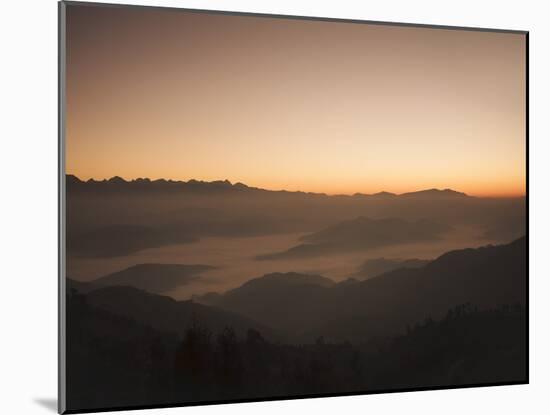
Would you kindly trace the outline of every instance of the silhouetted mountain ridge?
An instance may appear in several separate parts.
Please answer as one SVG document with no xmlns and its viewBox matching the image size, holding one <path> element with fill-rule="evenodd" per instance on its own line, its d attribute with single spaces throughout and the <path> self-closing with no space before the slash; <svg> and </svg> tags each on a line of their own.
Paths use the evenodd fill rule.
<svg viewBox="0 0 550 415">
<path fill-rule="evenodd" d="M 171 332 L 181 334 L 190 326 L 197 323 L 208 327 L 216 331 L 220 331 L 227 327 L 233 327 L 240 335 L 244 335 L 248 329 L 252 328 L 260 331 L 270 338 L 275 336 L 274 331 L 265 325 L 245 316 L 239 315 L 231 311 L 197 303 L 191 300 L 187 301 L 177 301 L 170 297 L 151 293 L 134 287 L 124 286 L 109 286 L 95 289 L 86 294 L 86 300 L 90 305 L 145 324 L 150 327 L 163 332 Z"/>
<path fill-rule="evenodd" d="M 365 261 L 358 269 L 356 273 L 353 274 L 354 277 L 363 279 L 375 277 L 393 270 L 403 268 L 418 268 L 427 265 L 431 260 L 419 259 L 415 258 L 407 259 L 374 258 Z"/>
<path fill-rule="evenodd" d="M 327 287 L 333 285 L 334 281 L 321 275 L 305 274 L 293 272 L 282 273 L 277 272 L 275 273 L 270 273 L 258 278 L 255 278 L 244 283 L 240 288 L 255 288 L 259 287 L 264 288 L 270 288 L 275 285 L 290 286 L 294 286 L 307 285 Z"/>
<path fill-rule="evenodd" d="M 262 277 L 253 280 L 223 294 L 209 294 L 208 300 L 210 304 L 254 318 L 274 328 L 305 339 L 321 335 L 340 340 L 368 340 L 357 336 L 367 333 L 369 338 L 389 336 L 404 332 L 406 326 L 429 316 L 439 318 L 450 308 L 460 304 L 470 303 L 481 308 L 489 308 L 507 304 L 525 304 L 526 294 L 526 238 L 521 238 L 509 244 L 451 251 L 418 268 L 400 268 L 361 282 L 350 280 L 330 285 L 302 285 L 290 283 L 292 275 L 297 276 L 301 274 L 289 273 L 287 279 L 279 279 L 277 284 L 258 284 Z"/>
<path fill-rule="evenodd" d="M 404 193 L 399 196 L 404 197 L 429 197 L 427 198 L 436 197 L 468 197 L 467 194 L 450 189 L 447 188 L 442 190 L 440 189 L 433 188 L 431 189 Z"/>
<path fill-rule="evenodd" d="M 128 268 L 109 274 L 91 282 L 95 287 L 114 286 L 129 286 L 155 293 L 160 293 L 167 292 L 198 279 L 200 274 L 204 272 L 216 268 L 212 266 L 199 264 L 166 264 L 145 263 L 141 264 L 137 264 Z"/>
<path fill-rule="evenodd" d="M 300 327 L 305 327 L 315 316 L 309 314 L 306 308 L 302 308 L 305 299 L 317 298 L 319 292 L 323 291 L 335 285 L 334 281 L 321 276 L 291 272 L 287 273 L 272 273 L 250 280 L 238 287 L 223 294 L 208 293 L 207 295 L 195 297 L 198 301 L 249 316 L 255 315 L 257 320 L 267 325 L 284 331 L 295 330 Z"/>
<path fill-rule="evenodd" d="M 448 189 L 432 189 L 416 191 L 400 194 L 383 191 L 372 194 L 356 193 L 352 195 L 336 195 L 330 196 L 325 193 L 300 191 L 272 190 L 249 186 L 240 182 L 233 183 L 227 179 L 211 181 L 206 181 L 191 179 L 187 181 L 166 179 L 158 179 L 152 180 L 148 178 L 139 178 L 130 180 L 126 180 L 119 176 L 114 176 L 109 179 L 98 180 L 92 179 L 84 181 L 71 174 L 66 174 L 66 181 L 67 188 L 72 191 L 86 190 L 105 191 L 122 191 L 177 190 L 197 192 L 220 191 L 238 191 L 303 194 L 333 197 L 358 197 L 381 198 L 404 197 L 418 196 L 421 197 L 471 197 L 464 193 Z"/>
<path fill-rule="evenodd" d="M 450 230 L 450 226 L 433 221 L 424 219 L 415 221 L 409 221 L 395 218 L 373 219 L 360 216 L 354 219 L 344 221 L 328 227 L 320 231 L 309 234 L 300 238 L 304 243 L 290 248 L 285 251 L 257 256 L 257 260 L 276 260 L 313 257 L 330 254 L 364 250 L 403 243 L 433 240 L 437 239 Z"/>
<path fill-rule="evenodd" d="M 270 341 L 255 329 L 247 330 L 246 337 L 227 327 L 220 331 L 197 322 L 187 327 L 184 333 L 178 335 L 161 331 L 89 304 L 85 296 L 71 295 L 67 304 L 67 379 L 70 390 L 70 407 L 88 409 L 142 405 L 156 406 L 171 402 L 193 402 L 242 399 L 244 390 L 248 399 L 278 396 L 347 393 L 351 391 L 405 389 L 414 388 L 521 382 L 527 382 L 526 347 L 527 322 L 525 308 L 507 306 L 481 311 L 467 304 L 448 310 L 444 318 L 438 321 L 428 318 L 415 323 L 403 335 L 376 342 L 375 347 L 347 342 L 328 342 L 322 337 L 298 345 Z"/>
</svg>

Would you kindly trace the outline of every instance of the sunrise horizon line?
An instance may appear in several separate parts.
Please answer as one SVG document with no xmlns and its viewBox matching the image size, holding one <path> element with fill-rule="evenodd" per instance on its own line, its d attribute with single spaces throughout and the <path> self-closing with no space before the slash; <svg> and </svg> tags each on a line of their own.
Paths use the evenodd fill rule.
<svg viewBox="0 0 550 415">
<path fill-rule="evenodd" d="M 276 192 L 301 193 L 318 195 L 333 196 L 372 196 L 391 195 L 398 196 L 429 191 L 446 192 L 450 192 L 474 198 L 517 198 L 526 197 L 526 193 L 495 193 L 491 194 L 483 193 L 470 193 L 455 189 L 451 187 L 422 187 L 402 192 L 394 192 L 386 190 L 382 190 L 369 192 L 362 191 L 348 192 L 329 192 L 298 190 L 290 190 L 283 188 L 275 188 L 267 186 L 254 186 L 238 180 L 221 179 L 207 180 L 192 178 L 186 180 L 163 177 L 155 178 L 143 176 L 138 176 L 130 178 L 121 175 L 105 176 L 102 178 L 91 177 L 84 179 L 73 173 L 65 173 L 66 176 L 71 176 L 83 183 L 93 182 L 97 183 L 117 181 L 118 180 L 126 183 L 139 182 L 152 182 L 187 183 L 226 183 L 232 186 L 243 186 L 250 189 L 262 190 Z"/>
</svg>

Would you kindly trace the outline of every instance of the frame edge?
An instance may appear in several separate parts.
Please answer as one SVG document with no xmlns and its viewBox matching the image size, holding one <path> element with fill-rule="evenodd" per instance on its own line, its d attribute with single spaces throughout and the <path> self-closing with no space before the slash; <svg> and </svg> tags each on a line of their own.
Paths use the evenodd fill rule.
<svg viewBox="0 0 550 415">
<path fill-rule="evenodd" d="M 66 69 L 66 3 L 62 1 L 58 3 L 58 413 L 65 413 L 67 409 L 66 378 L 66 284 L 65 249 L 66 245 L 65 234 L 65 143 Z"/>
</svg>

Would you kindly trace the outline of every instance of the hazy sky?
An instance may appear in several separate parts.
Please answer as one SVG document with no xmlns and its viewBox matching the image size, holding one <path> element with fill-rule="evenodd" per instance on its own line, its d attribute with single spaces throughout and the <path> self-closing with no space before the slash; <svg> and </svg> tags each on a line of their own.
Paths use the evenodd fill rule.
<svg viewBox="0 0 550 415">
<path fill-rule="evenodd" d="M 226 179 L 264 188 L 339 193 L 390 191 L 397 193 L 434 187 L 451 188 L 476 195 L 516 195 L 525 193 L 525 35 L 205 14 L 142 8 L 121 8 L 69 5 L 67 20 L 67 171 L 84 179 L 120 176 L 129 179 L 138 177 L 211 180 Z"/>
</svg>

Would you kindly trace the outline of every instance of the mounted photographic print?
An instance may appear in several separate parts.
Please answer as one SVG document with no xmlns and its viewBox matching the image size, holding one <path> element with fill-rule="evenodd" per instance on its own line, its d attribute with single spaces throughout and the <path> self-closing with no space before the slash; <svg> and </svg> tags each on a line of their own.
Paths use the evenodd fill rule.
<svg viewBox="0 0 550 415">
<path fill-rule="evenodd" d="M 528 383 L 527 145 L 527 32 L 90 3 L 60 2 L 60 369 L 59 412 L 82 412 Z"/>
</svg>

